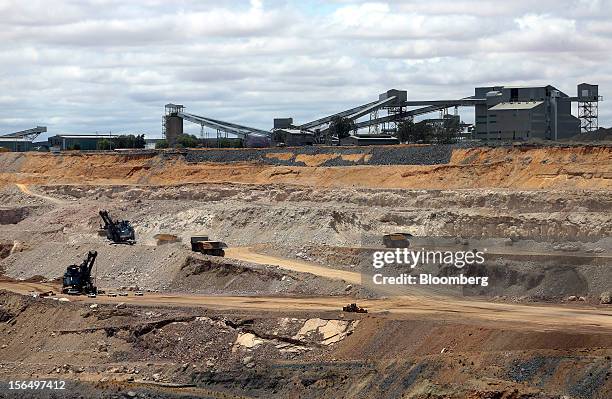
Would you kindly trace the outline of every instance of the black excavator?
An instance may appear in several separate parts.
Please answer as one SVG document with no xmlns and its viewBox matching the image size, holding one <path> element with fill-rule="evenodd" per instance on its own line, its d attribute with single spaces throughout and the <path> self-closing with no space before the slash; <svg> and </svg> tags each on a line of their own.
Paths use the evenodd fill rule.
<svg viewBox="0 0 612 399">
<path fill-rule="evenodd" d="M 135 237 L 135 232 L 129 221 L 123 220 L 113 221 L 107 210 L 101 210 L 99 213 L 104 223 L 103 229 L 105 232 L 107 238 L 117 244 L 128 244 L 132 245 L 136 242 Z"/>
<path fill-rule="evenodd" d="M 96 295 L 98 290 L 92 281 L 91 273 L 97 256 L 97 251 L 89 251 L 87 258 L 79 265 L 72 265 L 68 266 L 63 277 L 63 284 L 62 291 L 64 294 L 75 295 Z"/>
<path fill-rule="evenodd" d="M 343 310 L 344 312 L 357 313 L 368 313 L 367 309 L 360 307 L 355 303 L 352 303 L 346 306 L 343 306 Z"/>
</svg>

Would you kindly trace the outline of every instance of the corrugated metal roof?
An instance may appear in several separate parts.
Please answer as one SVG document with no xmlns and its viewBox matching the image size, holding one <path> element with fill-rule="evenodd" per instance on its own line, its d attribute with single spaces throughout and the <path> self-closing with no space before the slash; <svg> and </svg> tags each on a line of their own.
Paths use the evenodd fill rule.
<svg viewBox="0 0 612 399">
<path fill-rule="evenodd" d="M 538 89 L 550 87 L 554 87 L 553 86 L 549 84 L 550 85 L 531 85 L 533 86 L 527 85 L 514 85 L 502 86 L 503 88 L 508 89 Z"/>
<path fill-rule="evenodd" d="M 0 137 L 0 142 L 31 142 L 31 140 L 26 139 L 19 137 Z"/>
<path fill-rule="evenodd" d="M 56 137 L 70 139 L 105 139 L 119 137 L 116 135 L 78 135 L 62 134 L 58 134 L 60 135 L 53 136 L 51 137 Z"/>
<path fill-rule="evenodd" d="M 503 102 L 496 105 L 488 109 L 491 110 L 525 110 L 532 109 L 544 103 L 541 101 L 528 101 L 526 102 Z"/>
</svg>

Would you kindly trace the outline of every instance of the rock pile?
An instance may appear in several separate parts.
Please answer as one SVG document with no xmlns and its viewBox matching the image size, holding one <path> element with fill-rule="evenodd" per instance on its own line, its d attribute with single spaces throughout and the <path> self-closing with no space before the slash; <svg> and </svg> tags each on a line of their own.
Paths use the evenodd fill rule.
<svg viewBox="0 0 612 399">
<path fill-rule="evenodd" d="M 239 151 L 230 149 L 219 149 L 187 151 L 183 154 L 187 162 L 254 162 L 283 166 L 308 166 L 303 158 L 307 156 L 320 156 L 324 158 L 317 166 L 342 166 L 365 165 L 425 165 L 444 164 L 449 163 L 453 147 L 448 145 L 426 146 L 385 146 L 363 147 L 297 147 L 288 149 L 284 148 L 245 149 Z M 165 156 L 175 156 L 173 153 Z"/>
</svg>

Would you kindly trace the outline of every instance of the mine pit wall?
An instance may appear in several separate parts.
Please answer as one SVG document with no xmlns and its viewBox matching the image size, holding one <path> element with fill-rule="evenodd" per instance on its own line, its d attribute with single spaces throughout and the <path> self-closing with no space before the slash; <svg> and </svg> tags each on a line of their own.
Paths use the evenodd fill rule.
<svg viewBox="0 0 612 399">
<path fill-rule="evenodd" d="M 43 184 L 48 183 L 97 183 L 160 184 L 230 182 L 259 184 L 266 183 L 277 183 L 327 187 L 418 188 L 429 189 L 463 188 L 586 189 L 612 189 L 612 146 L 540 147 L 536 148 L 514 147 L 483 147 L 465 148 L 446 146 L 382 146 L 365 148 L 345 147 L 311 147 L 268 149 L 233 149 L 187 150 L 180 152 L 147 152 L 128 154 L 96 153 L 92 154 L 66 153 L 59 155 L 32 153 L 0 153 L 0 185 L 11 183 Z"/>
<path fill-rule="evenodd" d="M 608 264 L 610 259 L 612 223 L 609 216 L 611 198 L 605 190 L 586 192 L 481 190 L 325 189 L 288 185 L 184 184 L 171 186 L 96 185 L 59 185 L 37 186 L 38 193 L 68 200 L 82 198 L 110 204 L 141 204 L 142 210 L 125 205 L 117 212 L 126 216 L 135 224 L 139 242 L 154 245 L 154 236 L 161 231 L 177 234 L 187 244 L 190 236 L 204 231 L 232 247 L 265 244 L 287 250 L 277 255 L 291 258 L 311 247 L 307 259 L 329 267 L 360 271 L 360 260 L 372 259 L 366 255 L 342 257 L 338 248 L 381 248 L 381 236 L 390 231 L 410 231 L 416 236 L 411 239 L 413 249 L 455 250 L 488 249 L 485 270 L 465 269 L 449 270 L 439 267 L 416 271 L 442 275 L 454 275 L 465 271 L 490 277 L 491 285 L 485 289 L 466 289 L 440 293 L 474 296 L 505 296 L 557 301 L 573 295 L 586 296 L 595 300 L 612 285 Z M 220 287 L 240 293 L 253 293 L 236 280 L 231 287 L 223 287 L 232 276 L 211 276 L 204 274 L 186 277 L 179 274 L 169 289 L 194 290 L 201 280 L 212 284 L 206 292 L 213 292 Z M 151 271 L 158 267 L 166 272 L 169 280 L 176 273 L 175 256 L 168 264 L 153 266 L 157 261 L 137 261 L 134 254 L 125 253 L 121 256 L 131 264 L 143 264 L 137 271 L 150 287 L 165 288 L 153 279 L 161 274 Z M 22 261 L 5 262 L 11 276 L 23 278 L 25 272 L 54 276 L 61 274 L 61 267 L 34 271 L 29 267 L 37 258 L 24 256 Z M 98 224 L 93 205 L 87 230 L 65 229 L 66 241 L 79 243 Z M 103 272 L 109 276 L 117 276 L 116 284 L 133 284 L 135 276 L 118 267 Z M 164 259 L 176 246 L 158 247 L 156 257 Z M 81 249 L 63 247 L 62 251 L 79 259 Z M 85 213 L 73 215 L 75 221 L 89 216 Z M 53 249 L 44 247 L 38 253 L 52 253 Z M 331 292 L 341 292 L 344 286 L 330 288 Z M 322 253 L 333 254 L 334 260 L 323 257 Z"/>
<path fill-rule="evenodd" d="M 422 210 L 461 208 L 484 209 L 489 208 L 498 211 L 529 213 L 560 213 L 585 212 L 589 213 L 606 212 L 612 208 L 612 196 L 605 191 L 601 190 L 590 192 L 579 191 L 491 190 L 441 190 L 322 188 L 268 184 L 252 185 L 213 183 L 204 185 L 190 183 L 171 185 L 140 185 L 118 184 L 114 185 L 70 184 L 38 185 L 37 190 L 51 196 L 72 198 L 102 198 L 131 201 L 142 200 L 195 201 L 211 203 L 231 200 L 240 201 L 247 197 L 250 203 L 258 202 L 291 204 L 296 203 L 322 204 L 336 202 L 351 206 L 381 207 L 394 209 L 409 208 Z"/>
<path fill-rule="evenodd" d="M 308 187 L 279 185 L 254 185 L 210 184 L 205 186 L 195 185 L 157 186 L 103 185 L 60 185 L 38 186 L 38 191 L 53 197 L 71 199 L 78 198 L 134 202 L 139 201 L 166 201 L 166 214 L 157 210 L 129 216 L 136 224 L 140 236 L 154 235 L 166 226 L 173 226 L 185 243 L 191 233 L 207 231 L 236 245 L 245 245 L 289 239 L 296 244 L 315 242 L 331 245 L 374 245 L 383 233 L 393 230 L 408 230 L 414 234 L 414 245 L 452 245 L 457 237 L 471 240 L 465 245 L 484 245 L 490 248 L 516 246 L 515 242 L 527 240 L 551 243 L 560 242 L 592 243 L 595 248 L 598 242 L 611 236 L 612 226 L 608 211 L 612 208 L 612 199 L 606 191 L 597 191 L 590 193 L 572 192 L 452 190 L 437 191 L 433 190 L 316 189 Z M 271 232 L 283 230 L 283 235 L 278 237 L 263 232 L 256 234 L 261 229 Z M 435 238 L 435 243 L 428 242 L 429 238 Z M 370 235 L 375 242 L 366 241 Z M 448 237 L 447 241 L 440 241 L 442 237 Z M 305 230 L 313 233 L 304 235 Z"/>
</svg>

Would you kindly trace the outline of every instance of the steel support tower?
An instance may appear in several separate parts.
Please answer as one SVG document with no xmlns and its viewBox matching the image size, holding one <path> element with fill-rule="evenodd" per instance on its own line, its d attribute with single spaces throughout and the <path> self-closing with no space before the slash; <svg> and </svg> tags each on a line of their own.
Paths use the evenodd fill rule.
<svg viewBox="0 0 612 399">
<path fill-rule="evenodd" d="M 583 83 L 577 86 L 578 92 L 577 101 L 578 99 L 578 117 L 580 121 L 580 125 L 581 133 L 588 133 L 597 131 L 599 129 L 598 120 L 598 111 L 599 101 L 601 101 L 602 97 L 598 95 L 598 85 L 594 85 Z"/>
</svg>

